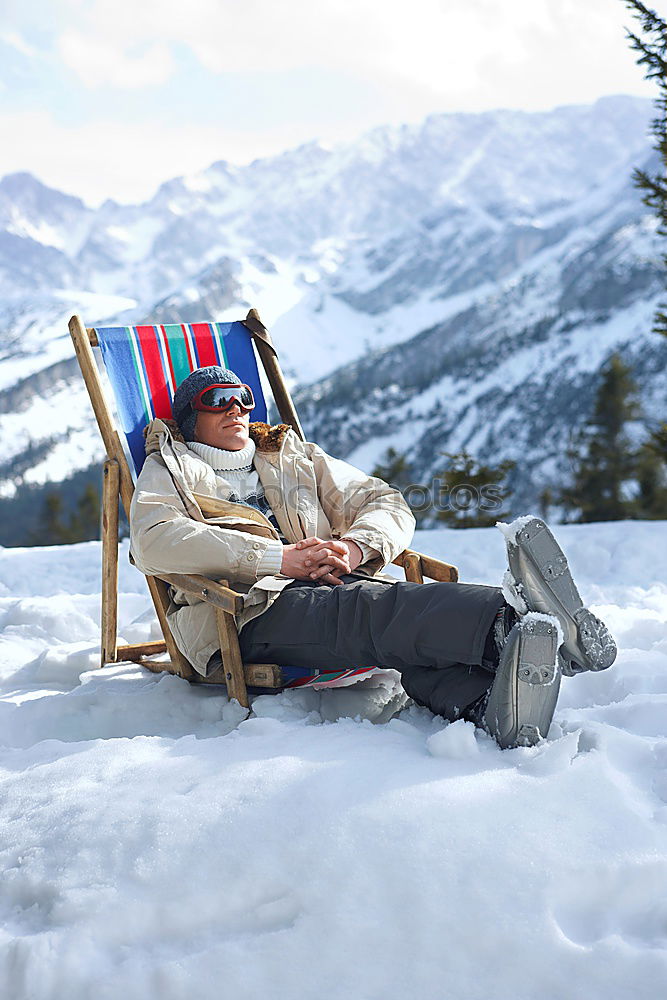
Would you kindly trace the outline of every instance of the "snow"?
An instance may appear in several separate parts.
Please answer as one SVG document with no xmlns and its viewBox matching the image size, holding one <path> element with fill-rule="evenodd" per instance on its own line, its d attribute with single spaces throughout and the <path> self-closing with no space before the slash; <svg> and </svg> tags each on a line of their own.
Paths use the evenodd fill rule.
<svg viewBox="0 0 667 1000">
<path fill-rule="evenodd" d="M 20 352 L 2 359 L 0 367 L 0 390 L 10 387 L 34 374 L 43 370 L 60 361 L 73 359 L 74 353 L 68 326 L 69 318 L 78 312 L 89 326 L 103 318 L 136 306 L 136 300 L 122 296 L 88 292 L 75 289 L 56 289 L 51 294 L 58 304 L 49 319 L 45 320 L 41 304 L 31 309 L 21 337 Z M 0 322 L 4 321 L 0 314 Z"/>
<path fill-rule="evenodd" d="M 58 228 L 44 221 L 37 224 L 22 216 L 17 212 L 6 227 L 7 231 L 21 237 L 27 237 L 46 246 L 51 246 L 64 250 L 66 242 L 65 234 L 59 231 Z"/>
<path fill-rule="evenodd" d="M 504 537 L 508 545 L 516 544 L 516 539 L 519 532 L 533 519 L 535 515 L 527 514 L 517 518 L 508 524 L 504 522 L 496 522 L 496 526 Z"/>
<path fill-rule="evenodd" d="M 44 460 L 36 463 L 23 475 L 23 483 L 45 485 L 57 482 L 62 478 L 63 469 L 67 469 L 70 475 L 76 471 L 89 469 L 92 465 L 103 462 L 106 456 L 100 443 L 91 438 L 87 428 L 80 428 L 72 430 L 65 440 L 60 441 L 53 446 Z M 72 395 L 72 403 L 77 404 L 84 401 Z"/>
<path fill-rule="evenodd" d="M 106 235 L 111 241 L 119 244 L 124 258 L 127 263 L 135 263 L 144 259 L 152 250 L 156 239 L 164 228 L 164 220 L 156 217 L 140 218 L 124 225 L 109 225 L 106 229 Z"/>
<path fill-rule="evenodd" d="M 555 627 L 557 636 L 557 649 L 561 646 L 564 640 L 563 629 L 560 621 L 558 617 L 554 615 L 550 615 L 537 612 L 529 611 L 522 617 L 522 622 L 542 622 Z M 555 682 L 557 675 L 555 675 L 549 683 L 552 684 Z"/>
<path fill-rule="evenodd" d="M 439 401 L 450 411 L 459 414 L 447 438 L 447 451 L 452 452 L 466 450 L 472 454 L 481 454 L 491 425 L 480 417 L 480 401 L 494 391 L 503 392 L 506 403 L 495 418 L 495 430 L 512 426 L 521 410 L 511 400 L 512 392 L 519 400 L 522 388 L 532 382 L 545 384 L 558 371 L 567 371 L 569 379 L 599 370 L 612 351 L 624 349 L 638 335 L 648 343 L 662 343 L 658 334 L 649 333 L 655 313 L 663 294 L 634 302 L 629 307 L 616 309 L 608 318 L 580 323 L 572 333 L 558 334 L 547 341 L 529 346 L 513 342 L 506 356 L 490 369 L 454 380 L 449 373 L 430 384 L 427 388 L 386 413 L 386 424 L 398 429 L 386 434 L 370 436 L 348 454 L 345 460 L 369 471 L 390 446 L 401 452 L 409 449 L 431 420 L 430 409 Z M 524 296 L 511 318 L 515 329 L 525 329 L 531 320 L 531 299 L 537 307 L 532 319 L 544 314 L 549 282 L 544 286 L 535 287 L 534 294 Z M 487 330 L 486 335 L 501 335 L 509 320 L 507 313 L 499 322 L 500 330 Z"/>
<path fill-rule="evenodd" d="M 619 642 L 619 658 L 609 671 L 564 679 L 548 742 L 505 752 L 469 723 L 448 724 L 413 705 L 389 721 L 376 709 L 383 698 L 393 710 L 392 691 L 295 692 L 255 699 L 251 716 L 219 693 L 124 663 L 98 671 L 99 544 L 0 551 L 0 858 L 0 996 L 18 1000 L 108 1000 L 366 997 L 546 998 L 658 998 L 664 991 L 667 956 L 667 522 L 556 526 L 585 601 L 606 620 Z M 505 568 L 503 537 L 493 528 L 418 532 L 414 546 L 459 565 L 463 581 L 498 584 Z M 130 566 L 123 542 L 120 567 L 120 631 L 125 642 L 154 638 L 158 633 L 142 577 Z M 380 724 L 347 714 L 367 710 Z"/>
<path fill-rule="evenodd" d="M 513 607 L 520 614 L 525 614 L 528 610 L 525 602 L 519 591 L 516 588 L 516 583 L 510 571 L 506 570 L 503 575 L 501 583 L 501 587 L 505 602 Z"/>
</svg>

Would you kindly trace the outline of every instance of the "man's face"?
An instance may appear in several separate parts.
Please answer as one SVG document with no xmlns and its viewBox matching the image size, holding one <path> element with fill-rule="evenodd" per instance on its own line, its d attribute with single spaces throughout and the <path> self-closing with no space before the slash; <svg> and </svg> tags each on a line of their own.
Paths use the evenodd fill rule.
<svg viewBox="0 0 667 1000">
<path fill-rule="evenodd" d="M 217 448 L 234 451 L 242 449 L 249 442 L 249 413 L 244 413 L 235 402 L 230 410 L 222 412 L 210 412 L 198 411 L 195 429 L 195 441 Z"/>
</svg>

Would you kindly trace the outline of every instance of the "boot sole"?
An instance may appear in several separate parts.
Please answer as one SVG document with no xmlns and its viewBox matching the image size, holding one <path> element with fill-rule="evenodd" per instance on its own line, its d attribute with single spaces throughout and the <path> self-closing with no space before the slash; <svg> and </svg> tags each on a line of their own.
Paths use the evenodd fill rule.
<svg viewBox="0 0 667 1000">
<path fill-rule="evenodd" d="M 503 750 L 518 746 L 533 746 L 547 735 L 557 701 L 560 684 L 560 673 L 557 660 L 558 634 L 556 623 L 543 620 L 523 619 L 512 629 L 502 650 L 500 662 L 484 715 L 485 726 Z"/>
<path fill-rule="evenodd" d="M 587 670 L 598 671 L 608 668 L 615 660 L 617 651 L 615 641 L 602 621 L 584 606 L 569 569 L 567 559 L 547 525 L 535 517 L 517 532 L 515 542 L 507 541 L 508 561 L 516 590 L 530 610 L 557 616 L 561 624 L 564 641 L 560 651 L 564 674 L 571 675 Z"/>
</svg>

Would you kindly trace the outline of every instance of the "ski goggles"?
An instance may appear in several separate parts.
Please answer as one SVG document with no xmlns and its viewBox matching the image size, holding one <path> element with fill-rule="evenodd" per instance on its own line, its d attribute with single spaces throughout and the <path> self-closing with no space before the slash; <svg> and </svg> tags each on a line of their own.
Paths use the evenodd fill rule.
<svg viewBox="0 0 667 1000">
<path fill-rule="evenodd" d="M 255 402 L 252 390 L 247 384 L 215 384 L 199 392 L 191 401 L 191 408 L 196 411 L 213 412 L 224 412 L 230 409 L 236 403 L 244 412 L 248 412 L 254 408 Z"/>
</svg>

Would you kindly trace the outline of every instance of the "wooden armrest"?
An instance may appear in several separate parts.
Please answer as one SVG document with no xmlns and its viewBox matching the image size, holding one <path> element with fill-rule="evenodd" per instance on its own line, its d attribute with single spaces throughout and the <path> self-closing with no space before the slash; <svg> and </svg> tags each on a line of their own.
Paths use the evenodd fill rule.
<svg viewBox="0 0 667 1000">
<path fill-rule="evenodd" d="M 164 582 L 217 607 L 224 611 L 234 614 L 241 613 L 244 604 L 243 596 L 227 586 L 227 581 L 223 580 L 217 582 L 201 575 L 187 574 L 162 574 L 160 577 Z"/>
<path fill-rule="evenodd" d="M 417 578 L 422 574 L 434 580 L 444 582 L 457 582 L 459 577 L 457 568 L 452 565 L 410 549 L 406 549 L 392 562 L 412 572 Z"/>
</svg>

